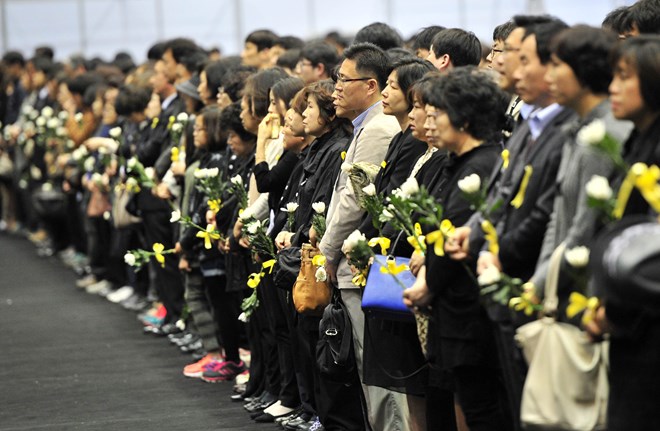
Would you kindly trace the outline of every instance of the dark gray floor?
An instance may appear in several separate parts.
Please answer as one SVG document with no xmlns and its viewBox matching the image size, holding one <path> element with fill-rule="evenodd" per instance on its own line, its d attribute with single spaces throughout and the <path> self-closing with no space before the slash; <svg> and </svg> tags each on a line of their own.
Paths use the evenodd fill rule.
<svg viewBox="0 0 660 431">
<path fill-rule="evenodd" d="M 77 290 L 74 286 L 75 276 L 55 258 L 44 259 L 37 257 L 33 246 L 25 239 L 0 234 L 0 431 L 19 430 L 233 430 L 276 429 L 273 424 L 258 425 L 251 421 L 240 403 L 232 403 L 229 399 L 232 383 L 209 384 L 186 378 L 181 374 L 182 367 L 190 361 L 189 357 L 180 353 L 164 339 L 142 334 L 141 327 L 134 314 L 99 297 Z"/>
</svg>

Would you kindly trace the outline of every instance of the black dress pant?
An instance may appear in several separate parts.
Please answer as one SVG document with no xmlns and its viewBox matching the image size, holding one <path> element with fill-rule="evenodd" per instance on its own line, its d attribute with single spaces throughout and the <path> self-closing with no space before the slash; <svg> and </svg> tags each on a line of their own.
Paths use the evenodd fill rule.
<svg viewBox="0 0 660 431">
<path fill-rule="evenodd" d="M 452 370 L 457 398 L 465 415 L 467 424 L 471 431 L 508 431 L 512 429 L 505 414 L 505 393 L 498 370 L 490 368 L 473 366 L 459 366 Z"/>
<path fill-rule="evenodd" d="M 164 267 L 152 259 L 149 264 L 154 276 L 153 280 L 155 289 L 167 312 L 165 323 L 176 321 L 180 318 L 184 302 L 184 288 L 183 279 L 178 267 L 178 256 L 171 254 L 166 254 Z M 167 211 L 144 211 L 142 215 L 145 231 L 145 248 L 150 251 L 154 243 L 162 243 L 166 249 L 174 248 L 174 230 L 169 220 L 171 214 Z"/>
<path fill-rule="evenodd" d="M 300 404 L 300 400 L 292 352 L 292 339 L 290 330 L 291 325 L 287 320 L 287 315 L 286 292 L 276 287 L 269 275 L 263 278 L 259 287 L 263 295 L 263 303 L 268 321 L 268 325 L 273 331 L 275 342 L 274 351 L 278 360 L 277 365 L 279 368 L 279 382 L 280 392 L 275 394 L 285 407 L 295 408 Z"/>
</svg>

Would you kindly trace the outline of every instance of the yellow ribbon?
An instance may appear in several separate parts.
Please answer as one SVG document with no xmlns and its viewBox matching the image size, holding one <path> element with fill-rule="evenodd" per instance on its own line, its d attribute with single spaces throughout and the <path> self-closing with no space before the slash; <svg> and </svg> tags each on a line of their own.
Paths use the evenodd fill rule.
<svg viewBox="0 0 660 431">
<path fill-rule="evenodd" d="M 316 254 L 312 259 L 312 264 L 315 266 L 319 267 L 324 266 L 326 262 L 326 258 L 325 256 L 321 254 Z"/>
<path fill-rule="evenodd" d="M 660 212 L 660 185 L 657 184 L 660 179 L 660 169 L 655 164 L 650 167 L 643 163 L 636 163 L 631 167 L 619 190 L 612 215 L 616 219 L 620 219 L 623 215 L 631 194 L 634 187 L 637 187 L 645 200 L 656 212 Z"/>
<path fill-rule="evenodd" d="M 219 198 L 214 200 L 209 200 L 208 199 L 207 204 L 210 210 L 217 214 L 220 210 L 222 207 L 222 202 Z"/>
<path fill-rule="evenodd" d="M 164 250 L 164 245 L 161 243 L 154 243 L 152 247 L 152 248 L 154 252 L 154 256 L 158 263 L 160 263 L 163 268 L 165 264 L 165 258 L 163 254 L 162 253 Z"/>
<path fill-rule="evenodd" d="M 360 272 L 354 276 L 352 280 L 353 284 L 360 287 L 364 287 L 366 284 L 366 277 L 364 273 Z"/>
<path fill-rule="evenodd" d="M 434 253 L 438 256 L 444 256 L 444 243 L 446 238 L 454 234 L 455 228 L 452 224 L 448 219 L 444 219 L 441 223 L 439 229 L 430 233 L 426 235 L 426 242 L 429 244 L 434 244 Z"/>
<path fill-rule="evenodd" d="M 415 235 L 406 237 L 408 242 L 414 249 L 415 253 L 422 255 L 426 254 L 423 248 L 423 244 L 425 243 L 425 237 L 422 233 L 421 225 L 419 223 L 415 223 L 414 227 L 414 231 Z"/>
<path fill-rule="evenodd" d="M 204 247 L 207 249 L 211 249 L 212 246 L 211 241 L 220 239 L 220 234 L 216 232 L 213 225 L 209 223 L 205 231 L 201 231 L 197 232 L 196 237 L 204 239 Z"/>
<path fill-rule="evenodd" d="M 517 311 L 523 311 L 527 316 L 531 316 L 538 306 L 531 301 L 531 294 L 528 292 L 523 292 L 520 297 L 515 297 L 510 299 L 509 303 L 509 307 Z"/>
<path fill-rule="evenodd" d="M 340 155 L 343 162 L 345 159 L 347 154 L 346 151 L 342 151 Z"/>
<path fill-rule="evenodd" d="M 267 269 L 269 274 L 272 274 L 274 265 L 276 264 L 276 260 L 274 258 L 263 263 L 262 264 L 262 265 L 262 275 L 266 274 L 263 272 Z"/>
<path fill-rule="evenodd" d="M 257 287 L 260 283 L 263 273 L 252 273 L 248 278 L 247 283 L 248 287 L 252 288 L 253 289 Z"/>
<path fill-rule="evenodd" d="M 600 304 L 598 297 L 592 297 L 588 298 L 580 293 L 576 292 L 572 292 L 569 297 L 569 304 L 566 310 L 566 314 L 569 320 L 584 310 L 588 310 L 583 314 L 582 323 L 585 325 L 589 323 L 593 318 Z"/>
<path fill-rule="evenodd" d="M 633 168 L 639 164 L 635 164 L 628 172 L 626 176 L 619 189 L 615 203 L 615 207 L 613 211 L 612 216 L 616 219 L 620 219 L 622 217 L 635 184 L 636 173 Z"/>
<path fill-rule="evenodd" d="M 481 226 L 485 236 L 485 238 L 489 243 L 489 250 L 493 255 L 498 255 L 499 251 L 498 237 L 497 232 L 495 228 L 492 223 L 488 220 L 484 220 L 481 224 Z"/>
<path fill-rule="evenodd" d="M 159 118 L 158 117 L 154 117 L 152 121 L 151 128 L 154 129 L 156 128 L 159 122 Z"/>
<path fill-rule="evenodd" d="M 387 161 L 383 160 L 385 161 L 382 161 L 380 166 L 381 166 L 382 169 L 385 169 L 387 165 Z"/>
<path fill-rule="evenodd" d="M 171 129 L 173 125 L 176 120 L 177 119 L 173 116 L 170 116 L 168 120 L 168 122 L 167 129 L 169 130 Z"/>
<path fill-rule="evenodd" d="M 179 161 L 179 157 L 180 151 L 179 153 L 179 148 L 175 146 L 171 148 L 171 162 L 174 163 Z"/>
<path fill-rule="evenodd" d="M 409 270 L 409 266 L 405 264 L 396 265 L 396 261 L 394 257 L 388 257 L 385 266 L 381 266 L 380 271 L 382 273 L 396 275 L 404 271 Z"/>
<path fill-rule="evenodd" d="M 523 205 L 524 199 L 527 187 L 528 187 L 529 181 L 533 172 L 533 169 L 531 165 L 527 165 L 524 169 L 525 172 L 522 180 L 517 194 L 511 202 L 511 206 L 518 209 Z"/>
<path fill-rule="evenodd" d="M 369 247 L 374 247 L 377 245 L 379 245 L 381 249 L 383 255 L 387 255 L 388 249 L 390 248 L 391 242 L 389 238 L 381 237 L 374 237 L 376 238 L 371 238 L 368 242 Z"/>
<path fill-rule="evenodd" d="M 502 169 L 505 170 L 508 168 L 509 164 L 509 160 L 510 152 L 508 149 L 504 149 L 501 153 L 501 158 L 502 156 L 503 162 Z"/>
</svg>

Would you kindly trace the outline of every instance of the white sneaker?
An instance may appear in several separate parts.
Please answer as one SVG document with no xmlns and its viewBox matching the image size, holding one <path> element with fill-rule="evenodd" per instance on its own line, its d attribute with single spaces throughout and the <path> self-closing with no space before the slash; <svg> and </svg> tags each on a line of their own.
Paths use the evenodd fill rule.
<svg viewBox="0 0 660 431">
<path fill-rule="evenodd" d="M 98 281 L 94 275 L 93 274 L 89 274 L 81 278 L 76 281 L 76 287 L 81 288 L 86 288 L 91 285 L 97 283 Z"/>
<path fill-rule="evenodd" d="M 86 288 L 86 292 L 92 294 L 97 294 L 101 296 L 106 296 L 112 292 L 112 283 L 106 280 L 102 280 L 98 282 L 90 285 Z"/>
<path fill-rule="evenodd" d="M 134 293 L 134 289 L 130 286 L 123 286 L 114 292 L 110 293 L 106 298 L 111 302 L 115 303 L 119 303 L 129 298 Z"/>
</svg>

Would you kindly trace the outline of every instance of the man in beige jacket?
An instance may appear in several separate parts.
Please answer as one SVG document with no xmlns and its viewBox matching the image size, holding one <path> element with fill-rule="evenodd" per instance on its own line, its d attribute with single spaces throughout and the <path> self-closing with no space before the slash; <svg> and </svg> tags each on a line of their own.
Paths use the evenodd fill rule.
<svg viewBox="0 0 660 431">
<path fill-rule="evenodd" d="M 345 163 L 367 162 L 379 166 L 382 162 L 392 139 L 401 129 L 395 117 L 384 115 L 381 103 L 381 90 L 385 87 L 390 68 L 388 57 L 381 49 L 371 43 L 360 43 L 349 47 L 344 53 L 345 57 L 337 73 L 334 100 L 337 115 L 352 120 L 354 127 L 354 137 L 346 153 Z M 359 206 L 354 192 L 349 185 L 348 174 L 341 172 L 335 186 L 327 217 L 327 228 L 319 247 L 327 260 L 326 267 L 329 278 L 341 291 L 341 297 L 348 310 L 353 328 L 353 337 L 358 373 L 362 381 L 363 369 L 364 315 L 361 308 L 361 290 L 351 282 L 353 275 L 341 248 L 344 241 L 360 224 L 364 212 Z M 366 403 L 368 420 L 373 430 L 407 430 L 409 421 L 405 395 L 377 387 L 362 384 Z"/>
</svg>

